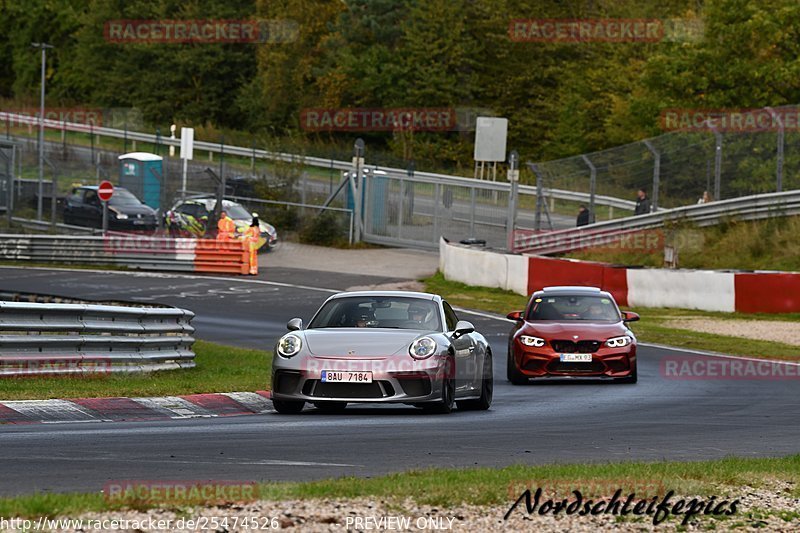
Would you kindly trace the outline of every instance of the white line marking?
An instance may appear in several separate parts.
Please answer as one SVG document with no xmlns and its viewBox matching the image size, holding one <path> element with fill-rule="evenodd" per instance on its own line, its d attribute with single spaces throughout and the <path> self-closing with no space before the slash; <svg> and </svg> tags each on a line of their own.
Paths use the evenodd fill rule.
<svg viewBox="0 0 800 533">
<path fill-rule="evenodd" d="M 159 412 L 165 413 L 172 418 L 190 418 L 215 417 L 216 415 L 201 407 L 181 398 L 173 396 L 166 397 L 136 398 L 131 399 L 148 409 Z"/>
<path fill-rule="evenodd" d="M 255 413 L 270 413 L 275 412 L 271 401 L 258 394 L 251 392 L 231 392 L 222 394 L 241 404 Z"/>
<path fill-rule="evenodd" d="M 57 399 L 51 399 L 49 400 L 33 400 L 13 401 L 1 402 L 6 406 L 33 420 L 67 422 L 78 422 L 97 421 L 97 418 L 81 407 L 69 401 Z"/>
<path fill-rule="evenodd" d="M 478 316 L 485 318 L 503 321 L 513 323 L 514 321 L 508 319 L 508 318 L 498 315 L 491 314 L 483 312 L 475 311 L 458 307 L 454 307 L 454 311 L 461 312 Z"/>
<path fill-rule="evenodd" d="M 700 350 L 683 348 L 651 343 L 646 343 L 640 342 L 639 345 L 644 346 L 696 354 L 705 356 L 748 361 L 757 362 L 768 362 L 774 364 L 780 364 L 792 366 L 800 366 L 800 362 L 788 361 L 764 358 L 757 358 L 742 356 L 729 355 L 716 352 L 704 351 Z"/>
<path fill-rule="evenodd" d="M 25 269 L 50 271 L 73 272 L 82 272 L 117 275 L 125 275 L 137 277 L 167 278 L 174 279 L 185 279 L 214 280 L 218 281 L 257 284 L 300 289 L 331 293 L 335 294 L 343 291 L 332 289 L 261 280 L 253 279 L 248 279 L 226 278 L 214 276 L 203 276 L 188 274 L 164 273 L 129 271 L 116 271 L 96 269 L 75 269 L 63 268 L 11 266 L 1 265 L 0 269 Z"/>
</svg>

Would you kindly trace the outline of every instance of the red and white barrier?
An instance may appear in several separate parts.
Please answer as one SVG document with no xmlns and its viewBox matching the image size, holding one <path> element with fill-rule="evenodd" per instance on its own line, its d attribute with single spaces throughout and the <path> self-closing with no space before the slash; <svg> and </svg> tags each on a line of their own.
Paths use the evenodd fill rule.
<svg viewBox="0 0 800 533">
<path fill-rule="evenodd" d="M 739 272 L 645 268 L 631 268 L 594 262 L 536 256 L 504 254 L 440 242 L 440 268 L 446 279 L 474 285 L 500 288 L 527 295 L 546 286 L 567 285 L 595 286 L 612 293 L 620 305 L 640 307 L 666 307 L 728 312 L 744 312 L 779 313 L 800 312 L 800 273 L 770 272 Z"/>
</svg>

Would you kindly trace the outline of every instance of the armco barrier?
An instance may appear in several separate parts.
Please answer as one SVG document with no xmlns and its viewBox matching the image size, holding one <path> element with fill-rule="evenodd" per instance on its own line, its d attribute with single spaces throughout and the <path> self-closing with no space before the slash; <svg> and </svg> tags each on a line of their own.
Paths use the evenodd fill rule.
<svg viewBox="0 0 800 533">
<path fill-rule="evenodd" d="M 800 312 L 800 273 L 768 272 L 737 272 L 647 268 L 636 268 L 570 259 L 556 259 L 539 256 L 504 254 L 452 244 L 442 240 L 440 244 L 440 268 L 446 279 L 476 285 L 500 288 L 527 295 L 546 286 L 565 285 L 595 286 L 612 293 L 620 305 L 642 307 L 667 307 L 729 312 L 744 312 L 779 313 Z"/>
<path fill-rule="evenodd" d="M 146 308 L 104 305 L 0 302 L 0 376 L 13 376 L 61 374 L 86 374 L 164 370 L 194 367 L 192 311 L 175 308 Z"/>
<path fill-rule="evenodd" d="M 114 233 L 104 236 L 44 235 L 20 235 L 0 234 L 0 259 L 39 262 L 122 266 L 133 269 L 190 272 L 203 272 L 247 275 L 249 271 L 249 255 L 246 242 L 240 241 L 219 241 L 212 239 L 168 238 L 135 234 Z"/>
</svg>

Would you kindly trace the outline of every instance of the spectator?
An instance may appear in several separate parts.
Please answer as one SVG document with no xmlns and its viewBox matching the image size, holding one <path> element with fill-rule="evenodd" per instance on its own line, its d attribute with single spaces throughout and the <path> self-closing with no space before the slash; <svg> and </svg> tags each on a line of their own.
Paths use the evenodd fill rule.
<svg viewBox="0 0 800 533">
<path fill-rule="evenodd" d="M 638 189 L 636 204 L 635 208 L 634 215 L 641 215 L 650 213 L 651 209 L 651 204 L 646 192 L 645 189 Z"/>
<path fill-rule="evenodd" d="M 585 205 L 579 205 L 579 212 L 577 216 L 577 220 L 576 225 L 578 227 L 588 225 L 591 221 L 591 212 L 587 209 Z"/>
<path fill-rule="evenodd" d="M 713 201 L 708 191 L 704 191 L 702 197 L 698 200 L 697 204 L 704 204 L 709 203 Z"/>
</svg>

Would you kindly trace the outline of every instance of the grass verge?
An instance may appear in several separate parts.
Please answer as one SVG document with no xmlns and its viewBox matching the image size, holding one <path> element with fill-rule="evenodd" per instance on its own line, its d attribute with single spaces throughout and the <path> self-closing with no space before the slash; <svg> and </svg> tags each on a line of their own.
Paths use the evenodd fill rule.
<svg viewBox="0 0 800 533">
<path fill-rule="evenodd" d="M 787 314 L 781 315 L 709 312 L 689 310 L 654 308 L 631 308 L 641 315 L 641 320 L 630 325 L 640 341 L 668 345 L 682 348 L 720 352 L 728 354 L 768 359 L 800 360 L 800 349 L 796 346 L 783 343 L 713 334 L 675 328 L 666 325 L 670 320 L 697 317 L 725 320 L 741 319 L 750 320 L 769 320 L 796 321 L 800 320 L 800 314 Z M 445 280 L 442 273 L 438 272 L 433 276 L 423 280 L 427 291 L 441 295 L 453 305 L 466 308 L 491 312 L 505 315 L 511 311 L 524 309 L 529 298 L 510 291 L 492 288 L 470 286 L 462 283 Z"/>
<path fill-rule="evenodd" d="M 0 400 L 26 400 L 60 398 L 105 397 L 143 397 L 218 392 L 263 390 L 270 387 L 271 371 L 271 352 L 227 346 L 204 341 L 195 341 L 196 368 L 183 370 L 163 371 L 140 374 L 115 374 L 80 377 L 68 376 L 1 378 Z"/>
<path fill-rule="evenodd" d="M 377 498 L 401 501 L 409 497 L 422 505 L 451 506 L 466 504 L 489 506 L 509 505 L 524 489 L 549 486 L 577 488 L 589 487 L 633 489 L 640 487 L 656 487 L 650 491 L 662 493 L 674 489 L 677 494 L 706 496 L 719 495 L 722 486 L 734 489 L 746 485 L 757 487 L 776 479 L 791 482 L 795 488 L 792 497 L 800 496 L 800 455 L 781 458 L 728 458 L 712 461 L 680 463 L 676 462 L 585 464 L 563 464 L 532 466 L 514 466 L 498 469 L 481 468 L 469 469 L 433 469 L 407 472 L 371 478 L 342 478 L 300 483 L 270 483 L 260 485 L 258 495 L 265 500 L 337 498 Z M 43 493 L 0 499 L 0 517 L 76 516 L 80 513 L 128 508 L 141 509 L 154 507 L 179 508 L 175 503 L 166 504 L 138 501 L 119 502 L 106 500 L 100 492 L 88 493 Z"/>
</svg>

